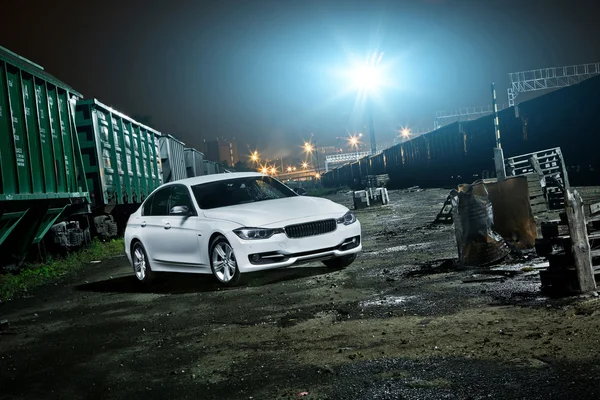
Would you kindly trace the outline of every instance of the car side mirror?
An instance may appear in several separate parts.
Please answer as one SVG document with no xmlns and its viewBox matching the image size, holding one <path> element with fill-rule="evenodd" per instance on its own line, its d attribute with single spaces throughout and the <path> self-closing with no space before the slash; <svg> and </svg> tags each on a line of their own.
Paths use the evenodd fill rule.
<svg viewBox="0 0 600 400">
<path fill-rule="evenodd" d="M 187 216 L 191 215 L 191 213 L 188 207 L 186 206 L 173 206 L 170 211 L 170 215 Z"/>
</svg>

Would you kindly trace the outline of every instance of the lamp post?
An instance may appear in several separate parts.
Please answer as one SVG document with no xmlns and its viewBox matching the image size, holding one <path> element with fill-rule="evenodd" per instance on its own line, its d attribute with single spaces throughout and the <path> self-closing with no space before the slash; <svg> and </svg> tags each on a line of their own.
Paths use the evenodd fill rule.
<svg viewBox="0 0 600 400">
<path fill-rule="evenodd" d="M 377 150 L 374 128 L 372 104 L 372 95 L 382 84 L 382 72 L 380 67 L 380 63 L 383 56 L 383 53 L 374 52 L 363 64 L 355 66 L 350 72 L 350 78 L 353 86 L 360 91 L 358 92 L 365 96 L 368 118 L 370 141 L 371 153 L 375 154 Z"/>
</svg>

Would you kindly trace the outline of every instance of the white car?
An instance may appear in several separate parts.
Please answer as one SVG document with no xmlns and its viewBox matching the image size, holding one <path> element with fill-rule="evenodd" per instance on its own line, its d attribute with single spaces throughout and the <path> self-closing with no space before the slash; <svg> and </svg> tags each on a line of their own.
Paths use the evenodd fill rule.
<svg viewBox="0 0 600 400">
<path fill-rule="evenodd" d="M 130 217 L 125 230 L 125 251 L 139 282 L 149 282 L 157 272 L 172 272 L 213 274 L 223 285 L 234 285 L 242 273 L 267 269 L 288 267 L 295 264 L 319 260 L 329 267 L 340 268 L 350 265 L 362 249 L 360 223 L 348 208 L 326 199 L 299 195 L 278 180 L 258 173 L 225 173 L 186 179 L 166 184 L 156 189 Z"/>
</svg>

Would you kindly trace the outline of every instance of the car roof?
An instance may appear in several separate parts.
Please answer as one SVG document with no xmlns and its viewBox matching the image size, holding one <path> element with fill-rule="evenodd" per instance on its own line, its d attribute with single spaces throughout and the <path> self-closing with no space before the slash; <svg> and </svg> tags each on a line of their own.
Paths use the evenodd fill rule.
<svg viewBox="0 0 600 400">
<path fill-rule="evenodd" d="M 263 174 L 255 172 L 234 172 L 232 173 L 223 173 L 207 175 L 190 178 L 183 179 L 167 183 L 161 186 L 164 187 L 169 185 L 178 184 L 182 184 L 188 186 L 192 186 L 200 184 L 208 183 L 239 178 L 258 177 L 268 177 L 268 175 Z"/>
</svg>

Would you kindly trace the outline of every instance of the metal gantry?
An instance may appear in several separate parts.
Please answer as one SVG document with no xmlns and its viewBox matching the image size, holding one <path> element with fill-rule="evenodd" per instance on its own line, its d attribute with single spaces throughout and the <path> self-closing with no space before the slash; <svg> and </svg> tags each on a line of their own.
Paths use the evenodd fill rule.
<svg viewBox="0 0 600 400">
<path fill-rule="evenodd" d="M 584 64 L 569 66 L 539 69 L 527 71 L 511 73 L 509 75 L 509 79 L 511 87 L 508 88 L 508 97 L 509 107 L 515 106 L 515 100 L 519 93 L 541 90 L 551 89 L 564 87 L 579 83 L 593 76 L 600 74 L 600 63 L 593 63 L 589 64 Z"/>
<path fill-rule="evenodd" d="M 452 122 L 476 119 L 484 115 L 488 115 L 494 113 L 494 109 L 492 105 L 485 105 L 487 106 L 464 107 L 459 109 L 452 112 L 440 111 L 436 112 L 436 118 L 434 122 L 434 128 L 437 129 L 444 125 Z M 500 105 L 498 109 L 499 110 L 505 109 L 505 105 Z M 448 120 L 452 120 L 449 123 Z"/>
<path fill-rule="evenodd" d="M 364 157 L 372 155 L 372 151 L 365 151 L 361 152 L 340 153 L 331 155 L 327 155 L 325 159 L 325 169 L 327 173 L 329 170 L 329 165 L 332 164 L 345 163 L 358 160 Z"/>
</svg>

